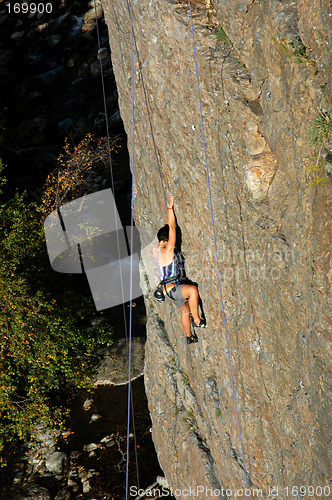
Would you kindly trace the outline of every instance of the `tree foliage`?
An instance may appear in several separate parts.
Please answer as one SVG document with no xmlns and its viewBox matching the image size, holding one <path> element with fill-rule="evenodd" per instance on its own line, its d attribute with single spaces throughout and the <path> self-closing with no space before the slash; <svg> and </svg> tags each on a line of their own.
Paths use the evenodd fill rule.
<svg viewBox="0 0 332 500">
<path fill-rule="evenodd" d="M 47 257 L 44 239 L 41 209 L 34 203 L 27 203 L 26 195 L 16 193 L 12 199 L 0 202 L 0 285 L 1 289 L 0 312 L 0 451 L 10 441 L 27 438 L 32 428 L 40 421 L 51 427 L 61 427 L 66 419 L 71 395 L 77 388 L 88 385 L 98 358 L 106 344 L 110 343 L 111 330 L 106 323 L 101 323 L 92 329 L 88 325 L 88 318 L 95 314 L 92 300 L 83 296 L 67 280 L 51 270 Z M 5 182 L 0 168 L 0 187 Z"/>
<path fill-rule="evenodd" d="M 105 173 L 109 171 L 109 150 L 115 150 L 116 138 L 109 146 L 106 138 L 102 138 L 96 139 L 92 134 L 88 134 L 77 146 L 71 144 L 67 138 L 65 141 L 63 153 L 58 157 L 58 166 L 47 178 L 43 191 L 43 211 L 45 216 L 65 203 L 94 191 L 94 183 L 97 176 L 101 173 L 105 176 Z"/>
</svg>

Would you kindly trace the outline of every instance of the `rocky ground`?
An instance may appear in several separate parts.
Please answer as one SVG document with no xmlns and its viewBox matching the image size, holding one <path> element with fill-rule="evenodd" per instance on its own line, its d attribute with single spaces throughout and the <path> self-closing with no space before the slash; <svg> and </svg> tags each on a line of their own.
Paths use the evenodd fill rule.
<svg viewBox="0 0 332 500">
<path fill-rule="evenodd" d="M 37 428 L 34 435 L 36 441 L 28 445 L 25 454 L 16 462 L 12 486 L 5 498 L 15 500 L 31 499 L 35 500 L 104 499 L 124 499 L 124 494 L 126 463 L 126 448 L 127 386 L 104 386 L 99 386 L 92 394 L 81 393 L 73 403 L 70 431 L 55 436 L 49 431 Z M 147 410 L 142 377 L 133 382 L 135 417 L 135 433 L 130 428 L 130 450 L 129 485 L 137 485 L 137 474 L 135 460 L 135 447 L 137 451 L 139 480 L 144 489 L 162 473 L 156 461 L 151 458 L 154 454 L 150 431 L 151 424 Z"/>
</svg>

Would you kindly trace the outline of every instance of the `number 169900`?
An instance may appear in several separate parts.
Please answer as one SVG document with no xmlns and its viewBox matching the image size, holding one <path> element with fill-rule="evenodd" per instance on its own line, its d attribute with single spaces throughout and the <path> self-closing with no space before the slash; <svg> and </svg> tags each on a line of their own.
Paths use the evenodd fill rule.
<svg viewBox="0 0 332 500">
<path fill-rule="evenodd" d="M 8 2 L 6 4 L 9 14 L 13 13 L 16 14 L 28 14 L 32 13 L 33 14 L 37 13 L 41 14 L 48 13 L 48 14 L 52 13 L 53 6 L 51 2 L 45 3 L 25 2 L 21 3 L 15 2 L 16 3 Z"/>
</svg>

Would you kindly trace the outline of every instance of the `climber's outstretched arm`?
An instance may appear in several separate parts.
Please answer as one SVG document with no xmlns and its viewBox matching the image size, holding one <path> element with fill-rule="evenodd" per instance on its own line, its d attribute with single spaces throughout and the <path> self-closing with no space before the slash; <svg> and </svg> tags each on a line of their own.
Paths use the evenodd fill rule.
<svg viewBox="0 0 332 500">
<path fill-rule="evenodd" d="M 174 197 L 173 194 L 170 198 L 167 208 L 168 216 L 167 223 L 169 226 L 169 239 L 165 248 L 164 251 L 168 253 L 173 253 L 176 242 L 176 221 L 174 211 Z"/>
</svg>

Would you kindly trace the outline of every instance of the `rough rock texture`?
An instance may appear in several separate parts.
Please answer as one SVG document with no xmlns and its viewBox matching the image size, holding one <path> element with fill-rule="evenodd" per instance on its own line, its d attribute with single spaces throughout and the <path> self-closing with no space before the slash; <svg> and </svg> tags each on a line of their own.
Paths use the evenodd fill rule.
<svg viewBox="0 0 332 500">
<path fill-rule="evenodd" d="M 223 298 L 245 460 L 251 488 L 260 488 L 264 497 L 268 497 L 268 487 L 294 485 L 324 485 L 328 480 L 330 438 L 328 368 L 329 357 L 327 292 L 330 283 L 328 194 L 329 180 L 313 187 L 308 169 L 313 160 L 307 129 L 320 109 L 327 109 L 331 100 L 331 62 L 329 2 L 322 0 L 279 1 L 235 0 L 200 1 L 192 1 L 199 75 Z M 199 344 L 186 346 L 177 309 L 169 303 L 157 305 L 152 301 L 153 271 L 148 261 L 144 270 L 148 319 L 145 370 L 145 383 L 153 425 L 153 438 L 161 465 L 172 489 L 202 486 L 237 489 L 245 486 L 242 457 L 220 301 L 202 139 L 194 62 L 187 2 L 141 0 L 133 3 L 134 28 L 139 58 L 134 56 L 135 100 L 135 218 L 145 247 L 167 216 L 143 89 L 144 83 L 159 162 L 166 193 L 174 192 L 188 276 L 198 282 L 209 326 L 199 333 Z M 104 0 L 103 6 L 109 29 L 113 66 L 118 87 L 120 109 L 131 146 L 131 103 L 130 24 L 126 1 Z M 278 498 L 286 498 L 285 490 L 280 488 Z"/>
<path fill-rule="evenodd" d="M 64 468 L 68 462 L 68 456 L 67 454 L 62 452 L 56 451 L 46 460 L 46 467 L 49 472 L 60 474 L 62 473 Z"/>
<path fill-rule="evenodd" d="M 94 385 L 124 385 L 128 383 L 128 351 L 126 339 L 115 340 L 104 357 L 98 370 L 98 372 L 94 380 Z M 132 340 L 131 357 L 131 381 L 143 375 L 144 363 L 144 339 L 139 337 L 134 337 Z"/>
</svg>

